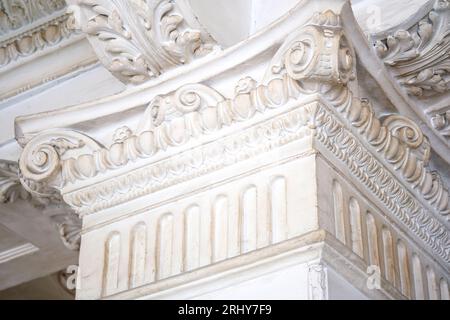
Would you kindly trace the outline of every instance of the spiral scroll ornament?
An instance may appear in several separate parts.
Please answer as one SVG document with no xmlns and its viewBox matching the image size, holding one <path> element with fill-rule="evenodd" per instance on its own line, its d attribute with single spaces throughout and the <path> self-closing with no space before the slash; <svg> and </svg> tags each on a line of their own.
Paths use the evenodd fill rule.
<svg viewBox="0 0 450 320">
<path fill-rule="evenodd" d="M 286 74 L 291 78 L 304 84 L 321 85 L 346 85 L 349 81 L 354 79 L 354 52 L 343 31 L 339 16 L 331 11 L 316 14 L 306 26 L 290 36 L 277 53 L 272 61 L 271 66 L 265 76 L 266 81 L 276 76 L 281 76 Z"/>
<path fill-rule="evenodd" d="M 390 115 L 383 121 L 383 125 L 387 127 L 392 134 L 406 144 L 410 149 L 415 150 L 417 157 L 426 163 L 428 162 L 430 156 L 431 148 L 428 140 L 426 136 L 424 136 L 420 128 L 411 120 L 405 117 L 397 115 Z"/>
<path fill-rule="evenodd" d="M 317 55 L 314 51 L 314 37 L 306 37 L 307 38 L 294 42 L 291 46 L 286 53 L 285 58 L 285 62 L 286 69 L 288 73 L 292 78 L 297 80 L 300 79 L 305 78 L 310 71 L 308 67 L 311 67 L 311 62 L 313 58 L 317 58 Z"/>
<path fill-rule="evenodd" d="M 101 149 L 101 145 L 91 138 L 79 132 L 72 130 L 57 129 L 47 131 L 33 138 L 25 144 L 23 151 L 19 160 L 20 178 L 22 184 L 27 191 L 40 197 L 54 196 L 55 191 L 60 188 L 62 183 L 62 176 L 63 167 L 62 163 L 73 155 L 69 151 L 80 149 L 84 147 L 92 151 Z"/>
<path fill-rule="evenodd" d="M 56 173 L 60 167 L 60 157 L 55 147 L 49 144 L 41 144 L 37 145 L 33 144 L 27 144 L 24 149 L 21 157 L 19 161 L 19 167 L 23 176 L 33 181 L 40 182 L 48 179 Z"/>
</svg>

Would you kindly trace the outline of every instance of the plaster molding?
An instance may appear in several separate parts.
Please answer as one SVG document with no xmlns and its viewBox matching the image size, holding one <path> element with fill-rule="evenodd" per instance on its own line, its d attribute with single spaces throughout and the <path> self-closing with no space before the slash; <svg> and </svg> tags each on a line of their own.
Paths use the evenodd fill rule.
<svg viewBox="0 0 450 320">
<path fill-rule="evenodd" d="M 27 255 L 31 254 L 39 250 L 40 249 L 30 243 L 25 243 L 25 244 L 17 246 L 11 249 L 4 251 L 0 252 L 0 264 L 5 263 L 14 259 Z"/>
<path fill-rule="evenodd" d="M 91 65 L 95 64 L 98 60 L 93 51 L 89 49 L 89 44 L 82 33 L 74 29 L 74 15 L 67 10 L 66 1 L 60 0 L 43 1 L 5 0 L 0 6 L 0 29 L 4 33 L 0 32 L 0 81 L 4 82 L 0 95 L 0 100 L 6 104 L 10 104 L 23 98 L 26 91 L 30 94 L 32 89 L 41 90 L 42 86 L 51 82 L 56 83 L 64 76 L 69 77 Z M 54 61 L 55 57 L 59 59 L 49 70 L 45 65 Z"/>
<path fill-rule="evenodd" d="M 13 37 L 3 41 L 0 41 L 0 68 L 4 68 L 10 64 L 21 60 L 21 59 L 32 55 L 39 51 L 55 46 L 77 34 L 78 33 L 71 29 L 73 16 L 69 14 L 64 14 L 29 30 L 27 30 Z"/>
<path fill-rule="evenodd" d="M 404 116 L 392 115 L 382 121 L 376 117 L 368 101 L 354 97 L 355 78 L 354 71 L 356 61 L 353 50 L 343 31 L 339 16 L 330 11 L 315 15 L 306 26 L 301 28 L 285 41 L 273 58 L 262 85 L 249 77 L 239 82 L 234 97 L 228 100 L 211 88 L 199 84 L 183 86 L 171 94 L 153 99 L 148 105 L 141 124 L 135 131 L 120 127 L 114 135 L 115 141 L 108 149 L 92 139 L 72 130 L 44 132 L 28 141 L 21 156 L 20 167 L 25 179 L 42 182 L 63 193 L 64 199 L 80 214 L 91 213 L 129 200 L 194 176 L 218 169 L 228 163 L 220 158 L 220 165 L 212 159 L 216 156 L 235 152 L 219 140 L 196 151 L 189 151 L 186 158 L 176 155 L 157 165 L 149 165 L 152 157 L 167 150 L 178 148 L 194 138 L 222 131 L 224 127 L 243 121 L 248 121 L 258 113 L 265 114 L 271 109 L 286 106 L 289 101 L 298 101 L 299 97 L 316 97 L 316 104 L 295 105 L 297 109 L 280 117 L 274 117 L 261 126 L 228 137 L 231 145 L 243 150 L 234 161 L 242 160 L 257 153 L 276 146 L 301 137 L 310 132 L 339 159 L 346 163 L 359 181 L 366 185 L 407 228 L 431 247 L 446 263 L 450 262 L 448 227 L 449 197 L 447 189 L 438 175 L 427 168 L 431 146 L 418 126 Z M 132 164 L 141 164 L 142 169 L 115 176 L 114 171 Z M 83 180 L 95 181 L 95 185 L 68 191 L 70 185 L 76 185 Z M 64 142 L 62 147 L 54 143 L 60 139 Z M 376 185 L 392 192 L 388 195 Z M 417 202 L 411 194 L 419 196 Z M 269 132 L 265 136 L 258 132 Z"/>
<path fill-rule="evenodd" d="M 391 30 L 389 34 L 372 35 L 372 40 L 376 52 L 385 65 L 394 80 L 409 97 L 411 106 L 415 112 L 425 119 L 432 132 L 436 133 L 440 139 L 446 143 L 446 150 L 439 151 L 448 162 L 447 156 L 449 149 L 450 125 L 450 107 L 446 104 L 439 101 L 443 96 L 447 96 L 449 91 L 449 79 L 450 75 L 448 70 L 450 47 L 449 29 L 450 13 L 450 5 L 448 1 L 442 0 L 436 0 L 431 8 L 423 7 L 416 17 L 416 23 L 406 23 L 397 27 L 396 30 Z"/>
<path fill-rule="evenodd" d="M 328 284 L 327 275 L 327 269 L 325 265 L 319 262 L 320 263 L 312 263 L 308 265 L 308 294 L 310 300 L 328 300 L 328 289 L 327 282 Z"/>
<path fill-rule="evenodd" d="M 146 283 L 141 286 L 118 292 L 108 296 L 97 297 L 108 300 L 131 299 L 188 299 L 198 297 L 205 293 L 220 289 L 224 284 L 242 283 L 255 278 L 259 275 L 266 274 L 297 264 L 306 264 L 308 270 L 306 275 L 307 299 L 314 298 L 321 299 L 328 297 L 327 269 L 343 270 L 343 276 L 369 297 L 376 299 L 406 299 L 395 286 L 384 279 L 381 282 L 381 288 L 377 290 L 368 290 L 365 286 L 367 276 L 364 263 L 348 248 L 344 246 L 331 235 L 323 230 L 317 230 L 291 239 L 216 263 L 204 266 L 192 272 L 181 273 L 155 282 Z"/>
<path fill-rule="evenodd" d="M 46 52 L 55 47 L 70 40 L 79 38 L 79 32 L 73 29 L 74 23 L 74 17 L 72 13 L 66 11 L 66 2 L 62 0 L 41 1 L 7 0 L 0 5 L 0 72 L 3 72 L 31 59 L 35 56 L 39 56 L 42 52 Z"/>
<path fill-rule="evenodd" d="M 35 1 L 19 0 L 5 0 L 0 5 L 0 37 L 4 37 L 18 29 L 26 27 L 34 22 L 53 14 L 64 9 L 67 6 L 64 0 Z"/>
<path fill-rule="evenodd" d="M 108 1 L 102 0 L 79 0 L 74 2 L 69 9 L 75 12 L 78 28 L 87 35 L 100 60 L 108 70 L 112 72 L 117 78 L 125 83 L 139 83 L 158 76 L 166 70 L 178 65 L 186 64 L 195 59 L 209 53 L 213 50 L 215 43 L 207 32 L 199 25 L 189 7 L 184 1 L 155 0 L 151 1 L 135 0 L 131 1 L 121 0 Z"/>
<path fill-rule="evenodd" d="M 420 239 L 426 243 L 440 257 L 448 264 L 450 260 L 450 237 L 447 226 L 449 222 L 440 220 L 438 214 L 420 203 L 413 194 L 412 194 L 385 168 L 385 164 L 381 164 L 360 142 L 346 129 L 337 122 L 331 113 L 323 109 L 318 118 L 322 123 L 318 130 L 316 137 L 321 144 L 348 167 L 352 177 L 367 187 L 375 197 L 379 199 L 396 219 Z M 443 182 L 437 181 L 437 186 Z"/>
<path fill-rule="evenodd" d="M 82 217 L 168 187 L 179 183 L 231 165 L 296 140 L 312 135 L 312 130 L 308 126 L 309 119 L 312 119 L 318 104 L 311 103 L 281 116 L 245 130 L 239 133 L 216 141 L 205 146 L 201 145 L 195 148 L 154 164 L 142 167 L 127 173 L 115 176 L 104 181 L 76 190 L 64 192 L 64 201 L 68 204 Z"/>
<path fill-rule="evenodd" d="M 447 23 L 449 15 L 448 13 L 450 8 L 449 2 L 444 0 L 437 0 L 433 8 L 428 12 L 415 24 L 406 30 L 400 29 L 388 35 L 385 39 L 377 40 L 375 44 L 375 49 L 386 65 L 393 67 L 401 85 L 407 90 L 408 94 L 419 97 L 434 95 L 443 93 L 448 90 L 448 84 L 446 79 L 448 76 L 448 71 L 446 65 L 449 39 L 448 34 L 449 28 Z"/>
<path fill-rule="evenodd" d="M 59 233 L 61 239 L 64 245 L 70 250 L 74 250 L 76 251 L 80 249 L 82 223 L 80 218 L 68 208 L 63 213 L 57 214 L 52 215 L 50 218 L 52 222 L 56 227 Z"/>
</svg>

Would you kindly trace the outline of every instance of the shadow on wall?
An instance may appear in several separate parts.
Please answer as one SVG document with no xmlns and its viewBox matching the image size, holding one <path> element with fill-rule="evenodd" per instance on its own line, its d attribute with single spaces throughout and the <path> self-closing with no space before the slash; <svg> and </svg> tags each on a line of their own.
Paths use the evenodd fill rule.
<svg viewBox="0 0 450 320">
<path fill-rule="evenodd" d="M 60 281 L 58 272 L 51 275 L 36 279 L 2 291 L 0 291 L 0 300 L 74 300 L 75 298 L 74 294 L 67 290 Z"/>
</svg>

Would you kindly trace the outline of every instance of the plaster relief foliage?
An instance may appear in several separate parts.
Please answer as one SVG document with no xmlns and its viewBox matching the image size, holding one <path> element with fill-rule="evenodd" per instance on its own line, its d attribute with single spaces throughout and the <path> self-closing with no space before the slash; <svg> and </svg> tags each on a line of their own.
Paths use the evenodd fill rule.
<svg viewBox="0 0 450 320">
<path fill-rule="evenodd" d="M 18 173 L 19 173 L 18 166 L 16 162 L 8 161 L 4 160 L 0 162 L 0 202 L 2 203 L 13 202 L 18 199 L 27 199 L 29 196 L 29 194 L 21 185 Z"/>
<path fill-rule="evenodd" d="M 5 0 L 0 3 L 0 36 L 6 35 L 12 31 L 25 26 L 41 18 L 48 16 L 55 12 L 62 10 L 67 6 L 64 0 Z"/>
<path fill-rule="evenodd" d="M 450 2 L 446 0 L 437 0 L 432 10 L 425 13 L 422 19 L 411 27 L 399 29 L 385 37 L 375 41 L 374 45 L 378 55 L 390 69 L 399 83 L 409 95 L 420 100 L 441 96 L 449 91 L 450 83 Z M 450 105 L 433 104 L 425 103 L 425 107 L 421 107 L 429 119 L 430 126 L 436 129 L 446 140 L 450 135 Z"/>
<path fill-rule="evenodd" d="M 313 18 L 311 25 L 303 30 L 301 35 L 291 42 L 287 41 L 280 49 L 274 59 L 266 77 L 270 78 L 277 75 L 287 75 L 291 78 L 298 80 L 297 84 L 302 93 L 311 94 L 318 92 L 333 106 L 332 110 L 340 118 L 343 123 L 360 136 L 375 154 L 379 154 L 386 163 L 406 182 L 414 189 L 418 189 L 426 200 L 442 215 L 446 216 L 450 213 L 449 200 L 449 195 L 440 178 L 426 168 L 430 153 L 430 144 L 418 126 L 410 120 L 399 115 L 393 115 L 387 118 L 382 122 L 376 117 L 372 108 L 367 100 L 355 98 L 347 85 L 348 81 L 352 79 L 353 54 L 340 28 L 339 17 L 334 17 L 328 12 Z M 314 35 L 319 27 L 324 29 L 322 38 Z M 322 40 L 317 44 L 317 39 Z"/>
<path fill-rule="evenodd" d="M 182 12 L 174 1 L 163 0 L 80 0 L 76 8 L 81 11 L 78 17 L 80 28 L 91 37 L 89 37 L 94 47 L 99 53 L 99 58 L 110 71 L 124 83 L 139 83 L 151 78 L 156 77 L 169 68 L 189 62 L 210 52 L 213 48 L 214 42 L 199 26 L 191 26 L 182 14 L 191 14 Z"/>
<path fill-rule="evenodd" d="M 81 238 L 81 234 L 80 234 L 82 226 L 81 219 L 74 213 L 70 211 L 70 208 L 67 208 L 67 212 L 52 215 L 50 218 L 56 227 L 59 233 L 61 239 L 63 243 L 68 249 L 73 250 L 79 250 L 80 246 Z"/>
<path fill-rule="evenodd" d="M 0 67 L 1 67 L 19 59 L 20 58 L 29 56 L 38 51 L 57 44 L 73 35 L 74 33 L 70 26 L 72 24 L 70 15 L 63 15 L 54 19 L 28 31 L 23 32 L 19 35 L 1 42 L 0 43 Z"/>
<path fill-rule="evenodd" d="M 36 181 L 28 180 L 24 180 L 22 175 L 20 172 L 17 162 L 6 160 L 0 160 L 0 203 L 12 203 L 18 200 L 28 200 L 36 207 L 42 208 L 52 202 L 60 202 L 60 195 L 54 192 L 49 193 L 45 185 Z"/>
<path fill-rule="evenodd" d="M 0 160 L 0 203 L 12 203 L 19 200 L 27 200 L 34 206 L 42 210 L 47 207 L 56 205 L 61 208 L 61 199 L 60 195 L 49 189 L 44 184 L 34 181 L 24 179 L 20 172 L 18 163 L 13 161 L 4 160 Z M 57 229 L 62 241 L 67 248 L 71 250 L 78 250 L 80 243 L 81 220 L 73 212 L 68 206 L 63 205 L 60 213 L 50 215 L 50 219 Z M 70 147 L 63 144 L 62 148 Z"/>
<path fill-rule="evenodd" d="M 39 51 L 55 45 L 75 34 L 74 30 L 71 29 L 73 16 L 65 11 L 67 3 L 63 0 L 40 0 L 36 1 L 20 0 L 5 0 L 0 3 L 0 67 L 5 66 L 24 57 L 27 57 Z"/>
<path fill-rule="evenodd" d="M 313 18 L 310 26 L 302 30 L 300 36 L 291 41 L 287 40 L 273 60 L 266 77 L 271 78 L 275 75 L 285 75 L 298 80 L 298 86 L 305 95 L 319 92 L 329 106 L 317 110 L 315 121 L 317 139 L 339 159 L 345 162 L 354 176 L 369 187 L 404 224 L 430 246 L 445 262 L 450 263 L 450 238 L 446 227 L 430 211 L 421 209 L 421 205 L 414 200 L 415 196 L 411 195 L 407 189 L 401 186 L 389 171 L 395 174 L 413 192 L 419 195 L 435 214 L 444 217 L 447 224 L 450 211 L 449 194 L 440 177 L 427 169 L 430 151 L 430 146 L 428 140 L 417 125 L 407 118 L 397 115 L 391 115 L 382 122 L 375 115 L 372 107 L 366 99 L 357 99 L 349 89 L 352 72 L 354 54 L 342 33 L 338 17 L 334 17 L 330 11 Z M 321 37 L 311 37 L 319 30 L 323 31 Z M 383 161 L 384 165 L 376 165 L 379 160 Z"/>
<path fill-rule="evenodd" d="M 450 210 L 449 194 L 440 177 L 427 168 L 430 152 L 430 144 L 418 126 L 406 117 L 391 115 L 381 121 L 375 114 L 369 102 L 354 96 L 353 91 L 356 87 L 355 74 L 355 54 L 344 33 L 339 17 L 331 11 L 315 14 L 308 24 L 290 35 L 274 56 L 264 79 L 261 83 L 247 77 L 238 83 L 233 97 L 227 98 L 213 89 L 202 84 L 188 84 L 167 95 L 156 97 L 149 103 L 141 123 L 135 131 L 125 127 L 119 128 L 114 135 L 116 141 L 107 148 L 80 133 L 68 130 L 61 132 L 45 132 L 31 139 L 24 148 L 20 163 L 21 172 L 29 179 L 45 181 L 56 189 L 101 175 L 135 162 L 143 163 L 141 168 L 65 194 L 63 199 L 81 214 L 88 214 L 129 200 L 227 165 L 223 159 L 229 156 L 237 162 L 309 134 L 350 170 L 352 177 L 372 192 L 373 196 L 383 203 L 396 219 L 431 248 L 445 262 L 450 262 L 450 242 L 447 227 Z M 213 144 L 200 145 L 156 164 L 143 160 L 169 149 L 175 149 L 190 141 L 194 147 L 197 137 L 220 132 L 222 128 L 252 119 L 256 114 L 271 115 L 264 122 L 237 133 L 216 139 Z M 58 135 L 72 141 L 82 140 L 84 145 L 64 153 L 49 142 Z M 273 116 L 272 110 L 284 108 L 285 113 Z M 315 103 L 299 103 L 308 96 Z"/>
<path fill-rule="evenodd" d="M 437 0 L 433 9 L 421 20 L 415 25 L 407 30 L 401 29 L 390 35 L 386 39 L 378 40 L 375 45 L 379 55 L 383 60 L 385 64 L 394 68 L 401 84 L 406 88 L 409 94 L 419 97 L 433 95 L 442 93 L 448 90 L 450 63 L 448 59 L 450 52 L 450 46 L 449 27 L 448 22 L 450 5 L 448 1 L 444 0 Z"/>
</svg>

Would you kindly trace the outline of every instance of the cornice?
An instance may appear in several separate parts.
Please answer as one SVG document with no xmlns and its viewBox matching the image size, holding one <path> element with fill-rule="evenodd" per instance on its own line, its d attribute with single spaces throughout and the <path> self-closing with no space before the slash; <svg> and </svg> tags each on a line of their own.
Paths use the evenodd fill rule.
<svg viewBox="0 0 450 320">
<path fill-rule="evenodd" d="M 44 51 L 49 48 L 55 46 L 77 34 L 78 33 L 71 28 L 73 16 L 70 14 L 63 14 L 53 19 L 39 25 L 34 28 L 26 30 L 14 36 L 0 42 L 0 72 L 11 64 L 14 65 L 20 63 L 23 58 L 31 56 L 40 51 Z"/>
<path fill-rule="evenodd" d="M 99 61 L 93 51 L 89 50 L 89 45 L 83 34 L 74 28 L 74 15 L 67 10 L 65 1 L 61 0 L 49 1 L 38 1 L 8 0 L 1 3 L 7 9 L 3 19 L 0 12 L 0 18 L 4 33 L 0 35 L 0 81 L 5 82 L 0 91 L 0 100 L 11 102 L 15 99 L 20 99 L 22 93 L 62 77 L 79 72 L 84 68 Z M 48 69 L 47 64 L 52 63 L 55 56 L 60 57 L 54 68 Z M 15 22 L 14 27 L 7 27 L 5 23 L 10 20 Z"/>
<path fill-rule="evenodd" d="M 206 174 L 245 160 L 297 140 L 307 137 L 312 137 L 313 131 L 308 124 L 313 117 L 318 107 L 318 102 L 311 102 L 304 105 L 300 108 L 286 112 L 275 118 L 257 124 L 243 130 L 239 133 L 217 139 L 214 141 L 177 154 L 162 161 L 157 161 L 123 174 L 112 177 L 108 174 L 99 176 L 103 181 L 85 187 L 81 189 L 72 189 L 69 185 L 64 192 L 64 200 L 82 216 L 94 213 L 99 211 L 169 187 L 174 185 Z M 298 107 L 298 104 L 292 103 L 292 107 Z"/>
<path fill-rule="evenodd" d="M 124 126 L 115 131 L 113 144 L 107 148 L 88 136 L 73 130 L 49 130 L 36 136 L 26 143 L 20 162 L 20 169 L 25 181 L 36 181 L 63 193 L 64 200 L 80 214 L 91 213 L 129 200 L 246 158 L 308 135 L 312 136 L 348 166 L 355 179 L 366 186 L 406 228 L 425 243 L 446 263 L 450 262 L 448 223 L 450 208 L 448 191 L 437 174 L 428 169 L 430 145 L 420 128 L 411 120 L 399 115 L 391 115 L 381 121 L 374 113 L 368 100 L 356 98 L 355 54 L 341 24 L 340 17 L 329 10 L 314 15 L 306 25 L 300 28 L 284 41 L 270 63 L 265 78 L 259 83 L 248 77 L 238 82 L 234 97 L 227 99 L 212 88 L 201 84 L 185 85 L 167 95 L 156 97 L 149 102 L 140 125 L 134 130 Z M 247 122 L 260 113 L 265 120 L 239 133 L 220 138 L 215 134 L 240 122 Z M 151 158 L 169 151 L 175 151 L 167 160 L 152 164 Z M 197 137 L 214 136 L 214 143 L 202 146 Z M 188 141 L 191 149 L 183 155 L 175 152 Z M 128 166 L 134 169 L 118 176 L 114 172 Z M 312 102 L 302 104 L 301 98 L 312 97 Z M 271 110 L 284 108 L 285 113 L 273 114 Z M 89 183 L 80 188 L 80 183 L 85 180 Z M 287 106 L 295 107 L 291 112 Z"/>
<path fill-rule="evenodd" d="M 91 214 L 236 163 L 306 137 L 313 139 L 350 170 L 352 179 L 371 191 L 373 197 L 382 203 L 393 219 L 447 265 L 450 261 L 448 226 L 449 208 L 449 194 L 440 177 L 429 169 L 430 142 L 415 122 L 403 116 L 396 114 L 379 119 L 367 100 L 358 98 L 357 83 L 354 74 L 356 59 L 351 40 L 347 38 L 338 16 L 328 12 L 315 17 L 285 40 L 274 56 L 264 79 L 258 81 L 248 77 L 238 81 L 233 95 L 229 97 L 219 89 L 202 83 L 187 84 L 145 101 L 146 108 L 138 127 L 120 127 L 113 134 L 113 144 L 104 145 L 88 135 L 69 129 L 44 131 L 23 142 L 25 146 L 20 162 L 22 181 L 34 195 L 37 191 L 29 185 L 43 185 L 46 194 L 61 193 L 64 200 L 80 215 Z M 80 221 L 73 216 L 58 219 L 61 233 L 73 243 L 79 243 Z M 237 124 L 246 129 L 238 133 L 228 134 Z M 202 145 L 206 138 L 210 143 Z"/>
<path fill-rule="evenodd" d="M 66 13 L 66 4 L 64 0 L 41 1 L 8 0 L 2 3 L 0 7 L 0 73 L 21 63 L 25 58 L 46 50 L 59 44 L 63 41 L 71 38 L 78 33 L 73 28 L 73 15 L 70 13 Z"/>
</svg>

